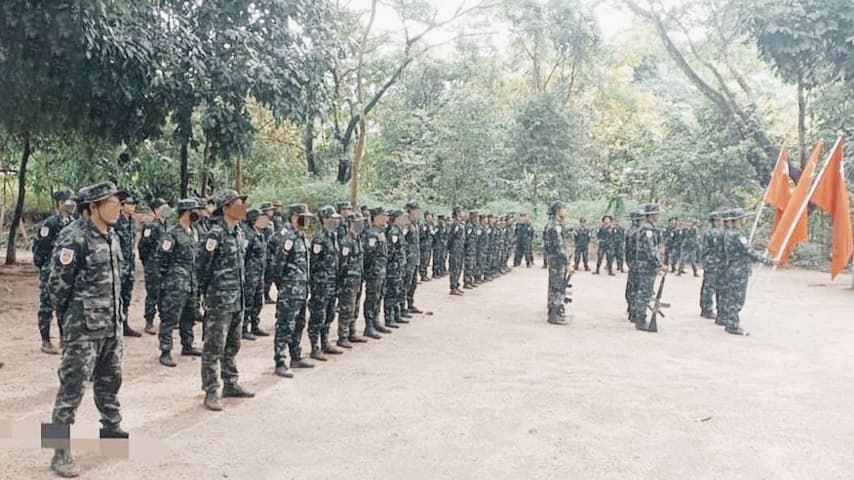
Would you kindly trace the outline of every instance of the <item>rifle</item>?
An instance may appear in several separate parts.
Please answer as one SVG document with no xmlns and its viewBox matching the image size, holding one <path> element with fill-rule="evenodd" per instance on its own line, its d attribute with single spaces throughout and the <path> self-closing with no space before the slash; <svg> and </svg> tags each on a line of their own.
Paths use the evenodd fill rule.
<svg viewBox="0 0 854 480">
<path fill-rule="evenodd" d="M 666 271 L 662 276 L 653 304 L 651 307 L 652 313 L 651 320 L 645 330 L 651 332 L 657 332 L 657 318 L 659 315 L 664 316 L 660 309 L 668 307 L 670 306 L 661 300 L 666 277 Z"/>
</svg>

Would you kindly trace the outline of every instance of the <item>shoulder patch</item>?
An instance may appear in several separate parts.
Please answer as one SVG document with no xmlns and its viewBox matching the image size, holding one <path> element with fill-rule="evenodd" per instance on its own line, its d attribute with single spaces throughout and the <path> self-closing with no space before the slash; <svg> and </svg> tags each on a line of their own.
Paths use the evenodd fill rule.
<svg viewBox="0 0 854 480">
<path fill-rule="evenodd" d="M 42 237 L 46 237 L 48 236 L 50 232 L 50 228 L 46 226 L 42 226 L 39 232 L 39 235 Z"/>
<path fill-rule="evenodd" d="M 206 241 L 205 247 L 206 251 L 211 252 L 213 252 L 216 248 L 219 242 L 215 239 L 211 238 Z"/>
<path fill-rule="evenodd" d="M 150 237 L 151 233 L 151 229 L 149 228 L 145 228 L 143 232 L 143 237 Z"/>
<path fill-rule="evenodd" d="M 399 235 L 392 235 L 391 237 L 392 243 L 397 243 L 399 239 L 398 236 Z"/>
<path fill-rule="evenodd" d="M 171 251 L 173 244 L 172 240 L 170 239 L 164 239 L 161 246 L 163 251 L 167 252 Z"/>
<path fill-rule="evenodd" d="M 371 238 L 368 240 L 368 244 L 371 248 L 375 247 L 377 241 L 376 238 Z"/>
<path fill-rule="evenodd" d="M 61 265 L 69 265 L 73 260 L 76 252 L 72 249 L 66 248 L 62 248 L 60 252 L 59 258 Z"/>
<path fill-rule="evenodd" d="M 313 246 L 313 252 L 314 254 L 318 254 L 321 253 L 322 249 L 322 244 L 318 243 L 315 243 Z"/>
<path fill-rule="evenodd" d="M 342 255 L 344 256 L 348 256 L 350 252 L 350 248 L 346 246 L 342 248 Z"/>
<path fill-rule="evenodd" d="M 748 244 L 748 240 L 744 235 L 740 235 L 739 238 L 740 243 L 745 246 L 749 245 Z"/>
<path fill-rule="evenodd" d="M 654 233 L 650 230 L 647 230 L 646 233 L 646 237 L 649 238 L 653 238 Z"/>
<path fill-rule="evenodd" d="M 560 225 L 556 225 L 555 228 L 558 233 L 561 233 L 562 231 L 562 227 Z"/>
<path fill-rule="evenodd" d="M 291 239 L 287 239 L 284 244 L 284 248 L 286 251 L 290 251 L 293 248 L 294 244 L 293 240 Z"/>
</svg>

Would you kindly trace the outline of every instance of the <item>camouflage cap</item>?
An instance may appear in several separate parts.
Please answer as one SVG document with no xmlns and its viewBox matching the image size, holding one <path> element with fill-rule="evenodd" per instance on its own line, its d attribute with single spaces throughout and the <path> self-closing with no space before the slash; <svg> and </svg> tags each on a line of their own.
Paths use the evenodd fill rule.
<svg viewBox="0 0 854 480">
<path fill-rule="evenodd" d="M 156 210 L 162 206 L 167 204 L 166 200 L 165 200 L 161 198 L 155 198 L 149 205 L 150 209 L 152 210 Z"/>
<path fill-rule="evenodd" d="M 198 203 L 195 199 L 189 198 L 181 199 L 178 200 L 176 208 L 179 213 L 182 212 L 198 208 Z"/>
<path fill-rule="evenodd" d="M 214 195 L 213 199 L 217 209 L 221 209 L 234 201 L 238 199 L 245 201 L 249 196 L 239 194 L 236 190 L 223 190 Z"/>
<path fill-rule="evenodd" d="M 352 210 L 353 208 L 352 204 L 348 201 L 345 201 L 341 202 L 337 202 L 336 205 L 336 209 L 339 214 L 342 210 L 348 209 Z"/>
<path fill-rule="evenodd" d="M 633 220 L 639 220 L 643 218 L 644 216 L 644 214 L 642 212 L 638 211 L 634 211 L 630 213 L 630 218 Z"/>
<path fill-rule="evenodd" d="M 119 199 L 122 204 L 130 204 L 134 205 L 138 204 L 136 198 L 129 192 L 125 190 L 119 192 Z"/>
<path fill-rule="evenodd" d="M 272 206 L 275 208 L 279 208 L 283 207 L 283 202 L 280 200 L 275 200 L 272 202 Z"/>
<path fill-rule="evenodd" d="M 550 206 L 548 210 L 548 214 L 550 215 L 554 215 L 557 211 L 563 208 L 566 208 L 566 205 L 561 201 L 554 201 Z"/>
<path fill-rule="evenodd" d="M 246 218 L 246 222 L 251 225 L 253 223 L 262 215 L 262 211 L 257 208 L 252 208 L 247 211 Z"/>
<path fill-rule="evenodd" d="M 318 212 L 318 216 L 320 219 L 333 218 L 341 218 L 340 214 L 335 211 L 335 208 L 330 205 L 325 206 L 320 208 Z"/>
<path fill-rule="evenodd" d="M 347 221 L 351 223 L 356 223 L 363 222 L 364 218 L 361 214 L 357 212 L 354 212 L 347 215 Z"/>
<path fill-rule="evenodd" d="M 737 220 L 746 217 L 747 215 L 744 209 L 742 208 L 735 208 L 729 211 L 726 219 L 729 220 Z"/>
<path fill-rule="evenodd" d="M 107 181 L 84 187 L 80 192 L 80 203 L 89 204 L 97 202 L 118 194 L 118 190 L 116 186 L 113 182 Z"/>
<path fill-rule="evenodd" d="M 55 202 L 64 202 L 73 198 L 73 193 L 69 190 L 60 190 L 53 193 L 53 198 Z"/>
<path fill-rule="evenodd" d="M 273 203 L 271 202 L 263 202 L 257 207 L 259 211 L 264 212 L 265 212 L 273 210 Z"/>
<path fill-rule="evenodd" d="M 388 213 L 389 219 L 393 221 L 394 220 L 398 217 L 402 216 L 404 214 L 403 210 L 399 209 L 391 209 Z"/>
<path fill-rule="evenodd" d="M 199 197 L 194 197 L 193 199 L 196 203 L 195 209 L 202 209 L 206 208 L 207 203 L 207 199 Z"/>
<path fill-rule="evenodd" d="M 420 209 L 418 202 L 414 201 L 410 201 L 405 205 L 406 211 L 411 211 Z"/>
<path fill-rule="evenodd" d="M 478 211 L 476 210 L 472 210 L 469 212 L 469 216 L 472 217 L 479 217 L 480 215 Z"/>
<path fill-rule="evenodd" d="M 293 204 L 288 206 L 288 217 L 295 215 L 314 216 L 310 212 L 306 204 L 298 203 L 300 204 Z"/>
<path fill-rule="evenodd" d="M 655 203 L 650 203 L 643 205 L 641 212 L 645 215 L 661 214 L 661 209 L 659 205 Z"/>
<path fill-rule="evenodd" d="M 443 214 L 438 214 L 437 217 L 438 220 L 446 220 L 447 218 L 447 216 Z"/>
</svg>

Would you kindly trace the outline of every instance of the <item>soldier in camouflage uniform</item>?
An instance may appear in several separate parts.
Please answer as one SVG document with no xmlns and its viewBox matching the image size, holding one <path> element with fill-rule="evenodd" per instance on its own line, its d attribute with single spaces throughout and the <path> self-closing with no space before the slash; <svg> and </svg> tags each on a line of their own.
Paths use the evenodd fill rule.
<svg viewBox="0 0 854 480">
<path fill-rule="evenodd" d="M 339 247 L 336 238 L 336 232 L 340 216 L 332 206 L 323 206 L 317 214 L 321 224 L 311 243 L 309 286 L 310 290 L 309 307 L 310 315 L 308 332 L 311 345 L 311 358 L 322 362 L 327 360 L 324 354 L 339 354 L 344 353 L 329 343 L 329 333 L 330 327 L 335 318 L 335 305 L 337 300 L 338 266 Z"/>
<path fill-rule="evenodd" d="M 388 249 L 388 255 L 383 303 L 385 327 L 390 328 L 399 328 L 401 324 L 409 322 L 401 314 L 404 292 L 404 281 L 407 247 L 403 232 L 403 228 L 406 224 L 407 219 L 403 211 L 398 209 L 392 209 L 389 213 L 389 224 L 386 230 L 386 237 Z"/>
<path fill-rule="evenodd" d="M 122 210 L 119 220 L 114 229 L 119 238 L 123 256 L 121 292 L 124 321 L 124 336 L 141 337 L 140 333 L 132 329 L 128 324 L 128 314 L 135 278 L 135 252 L 134 248 L 136 233 L 136 224 L 133 218 L 137 202 L 128 192 L 120 192 L 119 197 L 121 202 Z"/>
<path fill-rule="evenodd" d="M 161 237 L 161 244 L 156 253 L 155 260 L 161 271 L 158 282 L 161 286 L 159 309 L 161 318 L 159 338 L 161 356 L 158 361 L 164 366 L 173 367 L 177 365 L 171 356 L 173 330 L 178 326 L 182 347 L 182 356 L 201 356 L 201 351 L 193 347 L 193 328 L 199 309 L 196 264 L 199 252 L 198 244 L 199 240 L 198 233 L 192 225 L 192 210 L 196 208 L 197 202 L 192 199 L 180 199 L 177 205 L 178 219 Z"/>
<path fill-rule="evenodd" d="M 490 233 L 489 226 L 489 218 L 490 214 L 487 213 L 480 216 L 479 233 L 477 243 L 477 254 L 475 274 L 475 284 L 481 284 L 486 282 L 486 275 L 489 244 L 489 237 Z"/>
<path fill-rule="evenodd" d="M 283 229 L 286 223 L 283 214 L 283 205 L 280 200 L 276 200 L 271 203 L 272 207 L 270 228 L 272 233 L 266 238 L 267 244 L 267 249 L 263 293 L 264 303 L 269 304 L 276 304 L 276 301 L 271 298 L 271 288 L 274 281 L 273 276 L 274 269 L 273 264 L 281 244 L 279 243 L 274 243 L 274 238 L 281 238 L 281 235 L 275 235 Z"/>
<path fill-rule="evenodd" d="M 650 301 L 654 294 L 654 284 L 657 274 L 666 268 L 659 256 L 658 236 L 655 225 L 660 215 L 660 207 L 656 204 L 646 204 L 641 211 L 645 218 L 638 229 L 634 257 L 634 262 L 637 273 L 635 277 L 637 284 L 635 294 L 631 300 L 632 305 L 630 314 L 633 319 L 638 330 L 651 331 L 646 324 L 646 312 Z"/>
<path fill-rule="evenodd" d="M 710 224 L 703 236 L 702 254 L 703 258 L 703 280 L 700 298 L 701 316 L 710 319 L 717 319 L 717 311 L 716 306 L 720 307 L 719 284 L 724 257 L 723 244 L 723 232 L 721 214 L 713 211 L 709 219 Z"/>
<path fill-rule="evenodd" d="M 500 234 L 496 221 L 496 216 L 488 213 L 485 227 L 486 229 L 486 237 L 482 263 L 483 267 L 483 278 L 487 281 L 493 280 L 497 274 L 496 270 L 497 266 L 497 258 L 499 254 L 498 243 L 498 238 Z"/>
<path fill-rule="evenodd" d="M 559 201 L 552 204 L 549 209 L 550 219 L 546 226 L 545 233 L 545 254 L 547 258 L 549 272 L 548 289 L 548 300 L 547 304 L 548 312 L 547 320 L 549 324 L 565 325 L 566 321 L 562 316 L 566 287 L 565 280 L 568 261 L 563 225 L 567 213 L 566 206 Z"/>
<path fill-rule="evenodd" d="M 638 287 L 638 273 L 637 255 L 640 227 L 643 216 L 640 212 L 631 212 L 631 225 L 627 231 L 625 240 L 626 260 L 628 268 L 628 275 L 627 279 L 625 297 L 627 304 L 627 311 L 629 315 L 629 321 L 635 323 L 635 315 L 632 309 L 632 299 L 636 294 Z"/>
<path fill-rule="evenodd" d="M 743 209 L 738 208 L 728 212 L 725 218 L 730 227 L 725 233 L 723 240 L 724 246 L 725 260 L 722 267 L 723 273 L 721 285 L 723 286 L 721 295 L 720 320 L 726 327 L 726 332 L 735 335 L 746 335 L 745 331 L 739 326 L 740 322 L 739 314 L 745 303 L 748 282 L 754 262 L 770 265 L 774 263 L 770 258 L 751 248 L 747 238 L 741 230 L 744 224 L 745 213 Z"/>
<path fill-rule="evenodd" d="M 534 263 L 532 245 L 534 234 L 534 228 L 531 223 L 530 216 L 526 213 L 521 213 L 519 221 L 515 227 L 515 247 L 514 266 L 520 266 L 524 257 L 527 269 Z"/>
<path fill-rule="evenodd" d="M 71 191 L 59 191 L 54 194 L 54 199 L 57 211 L 41 223 L 33 240 L 32 249 L 34 263 L 39 272 L 40 303 L 38 313 L 38 326 L 42 342 L 41 351 L 48 354 L 59 354 L 57 348 L 52 344 L 50 336 L 50 326 L 53 319 L 54 307 L 51 301 L 48 286 L 48 281 L 51 270 L 51 258 L 56 240 L 61 230 L 70 224 L 75 207 L 74 203 L 71 199 L 72 195 Z M 57 317 L 60 338 L 62 335 L 61 318 Z"/>
<path fill-rule="evenodd" d="M 302 358 L 300 344 L 306 321 L 306 305 L 309 287 L 309 250 L 306 238 L 306 231 L 313 216 L 305 204 L 295 204 L 288 207 L 289 223 L 285 224 L 282 229 L 275 234 L 277 249 L 275 255 L 273 279 L 279 287 L 278 292 L 274 348 L 275 374 L 290 379 L 294 375 L 286 363 L 285 349 L 289 351 L 292 368 L 312 368 L 313 364 Z"/>
<path fill-rule="evenodd" d="M 205 392 L 204 406 L 211 411 L 219 411 L 223 408 L 218 393 L 219 388 L 218 371 L 221 364 L 221 374 L 224 384 L 222 397 L 253 398 L 254 394 L 238 385 L 238 372 L 235 362 L 241 343 L 241 327 L 245 300 L 244 295 L 245 285 L 244 254 L 246 247 L 246 240 L 239 225 L 246 215 L 245 197 L 232 190 L 226 190 L 215 195 L 216 207 L 214 216 L 221 219 L 212 226 L 205 239 L 198 264 L 199 291 L 203 298 L 207 314 L 205 338 L 201 366 L 202 388 Z"/>
<path fill-rule="evenodd" d="M 283 208 L 283 204 L 281 200 L 274 200 L 272 203 L 273 208 L 272 219 L 272 223 L 274 232 L 280 231 L 284 226 L 286 222 L 284 217 Z"/>
<path fill-rule="evenodd" d="M 406 266 L 404 272 L 404 286 L 405 302 L 402 307 L 401 316 L 405 318 L 410 318 L 412 314 L 419 314 L 423 312 L 414 305 L 414 297 L 418 282 L 418 271 L 420 264 L 420 260 L 421 250 L 420 241 L 422 221 L 422 215 L 420 207 L 417 202 L 411 201 L 406 206 L 408 224 L 404 228 L 404 237 L 406 241 Z"/>
<path fill-rule="evenodd" d="M 447 265 L 449 233 L 449 224 L 444 213 L 437 216 L 437 222 L 433 242 L 433 251 L 432 270 L 434 278 L 440 278 L 447 275 Z"/>
<path fill-rule="evenodd" d="M 348 228 L 342 236 L 339 232 L 339 245 L 340 249 L 338 279 L 338 339 L 336 343 L 339 347 L 349 349 L 353 348 L 353 343 L 363 343 L 367 341 L 356 333 L 355 316 L 358 306 L 356 302 L 362 287 L 364 264 L 364 250 L 361 237 L 364 230 L 364 220 L 360 213 L 350 213 L 344 223 Z"/>
<path fill-rule="evenodd" d="M 625 271 L 624 267 L 626 251 L 625 240 L 626 232 L 617 219 L 615 219 L 611 225 L 612 231 L 612 235 L 611 239 L 614 258 L 618 271 L 622 273 Z"/>
<path fill-rule="evenodd" d="M 348 224 L 347 219 L 354 209 L 352 205 L 349 201 L 345 201 L 336 203 L 336 210 L 340 217 L 338 226 L 335 231 L 336 239 L 340 244 L 341 239 L 349 234 L 350 229 Z"/>
<path fill-rule="evenodd" d="M 436 227 L 434 223 L 434 218 L 432 212 L 426 211 L 424 214 L 424 220 L 420 226 L 419 237 L 420 252 L 419 259 L 419 274 L 421 282 L 426 282 L 431 279 L 428 275 L 436 232 Z"/>
<path fill-rule="evenodd" d="M 664 232 L 664 264 L 671 267 L 671 272 L 675 272 L 679 254 L 679 244 L 681 240 L 679 235 L 680 231 L 679 226 L 679 221 L 677 217 L 672 217 L 668 219 L 668 225 Z"/>
<path fill-rule="evenodd" d="M 51 300 L 63 325 L 63 351 L 58 373 L 60 383 L 52 415 L 52 423 L 42 427 L 46 437 L 52 438 L 55 451 L 50 468 L 63 478 L 80 475 L 70 453 L 70 425 L 74 423 L 76 411 L 84 392 L 84 382 L 93 381 L 94 400 L 101 416 L 100 438 L 128 438 L 128 434 L 120 429 L 121 415 L 117 395 L 121 385 L 122 339 L 121 274 L 122 254 L 118 238 L 112 230 L 120 215 L 120 205 L 117 188 L 110 182 L 104 182 L 81 189 L 80 204 L 87 212 L 87 219 L 73 222 L 56 241 L 48 283 Z"/>
<path fill-rule="evenodd" d="M 583 259 L 584 270 L 589 271 L 590 270 L 588 262 L 589 256 L 590 231 L 584 218 L 580 218 L 579 223 L 575 229 L 574 236 L 574 267 L 577 271 Z"/>
<path fill-rule="evenodd" d="M 270 336 L 267 332 L 260 328 L 260 314 L 264 304 L 264 296 L 265 281 L 268 276 L 266 272 L 268 261 L 268 234 L 270 239 L 274 233 L 267 233 L 271 228 L 271 215 L 265 215 L 261 209 L 250 209 L 247 213 L 244 225 L 244 235 L 248 242 L 245 254 L 245 283 L 244 296 L 246 302 L 243 321 L 242 336 L 244 340 L 254 341 L 259 337 Z M 262 202 L 261 206 L 265 206 Z"/>
<path fill-rule="evenodd" d="M 449 259 L 448 259 L 450 275 L 450 295 L 460 296 L 464 294 L 460 287 L 459 281 L 462 273 L 464 264 L 468 265 L 468 257 L 467 253 L 468 243 L 466 236 L 468 226 L 466 222 L 466 210 L 461 206 L 455 206 L 453 209 L 453 221 L 447 228 L 447 250 L 449 254 Z M 469 284 L 468 279 L 466 279 L 466 284 Z"/>
<path fill-rule="evenodd" d="M 387 227 L 388 216 L 382 207 L 377 207 L 370 210 L 371 222 L 371 228 L 362 233 L 362 242 L 365 249 L 364 258 L 364 269 L 363 273 L 365 286 L 364 314 L 365 320 L 365 336 L 375 339 L 383 338 L 378 333 L 391 333 L 391 331 L 383 326 L 379 319 L 387 278 L 387 273 L 389 249 L 385 231 Z"/>
<path fill-rule="evenodd" d="M 144 316 L 145 320 L 145 332 L 154 335 L 157 331 L 154 326 L 154 318 L 157 312 L 157 306 L 159 302 L 160 285 L 158 283 L 160 273 L 155 261 L 156 252 L 160 245 L 161 236 L 167 229 L 166 217 L 170 208 L 169 204 L 163 199 L 155 199 L 150 206 L 154 219 L 143 226 L 141 237 L 138 244 L 139 256 L 143 264 L 145 279 L 145 287 L 146 291 Z"/>
<path fill-rule="evenodd" d="M 478 245 L 480 229 L 479 224 L 480 220 L 478 211 L 472 210 L 464 224 L 464 233 L 462 237 L 464 241 L 464 250 L 465 254 L 464 261 L 464 278 L 463 289 L 471 289 L 475 287 L 476 273 L 477 275 Z"/>
<path fill-rule="evenodd" d="M 677 276 L 682 275 L 684 273 L 684 267 L 686 263 L 690 263 L 695 277 L 699 277 L 697 266 L 699 259 L 699 229 L 696 221 L 689 220 L 682 231 L 681 240 L 679 264 Z"/>
<path fill-rule="evenodd" d="M 613 231 L 611 227 L 612 217 L 608 215 L 602 217 L 602 222 L 597 232 L 598 247 L 597 250 L 597 265 L 594 274 L 599 275 L 603 261 L 605 261 L 608 273 L 613 276 L 614 253 Z"/>
<path fill-rule="evenodd" d="M 199 235 L 200 239 L 205 238 L 212 225 L 211 214 L 211 210 L 208 209 L 208 200 L 203 198 L 196 198 L 196 207 L 194 210 L 194 225 Z"/>
</svg>

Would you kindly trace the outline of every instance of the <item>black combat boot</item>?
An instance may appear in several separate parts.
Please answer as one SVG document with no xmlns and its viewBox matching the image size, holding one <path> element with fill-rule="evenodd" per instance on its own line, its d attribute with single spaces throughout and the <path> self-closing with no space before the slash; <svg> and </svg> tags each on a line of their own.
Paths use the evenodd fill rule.
<svg viewBox="0 0 854 480">
<path fill-rule="evenodd" d="M 141 337 L 142 335 L 141 333 L 135 330 L 130 327 L 127 321 L 124 321 L 123 330 L 123 335 L 126 337 Z"/>
<path fill-rule="evenodd" d="M 255 393 L 244 389 L 244 388 L 239 385 L 236 384 L 232 385 L 226 385 L 223 390 L 222 397 L 225 398 L 229 397 L 234 398 L 253 398 L 255 395 Z"/>
<path fill-rule="evenodd" d="M 55 472 L 59 476 L 65 478 L 71 478 L 78 477 L 80 474 L 79 470 L 75 464 L 69 449 L 55 449 L 55 453 L 51 462 L 50 469 Z"/>
<path fill-rule="evenodd" d="M 216 391 L 211 392 L 207 392 L 205 396 L 204 403 L 205 408 L 212 411 L 222 411 L 223 407 L 219 396 Z"/>
<path fill-rule="evenodd" d="M 181 355 L 184 356 L 202 356 L 202 351 L 198 349 L 191 346 L 185 346 L 182 348 Z"/>
<path fill-rule="evenodd" d="M 177 363 L 172 359 L 170 351 L 166 350 L 163 350 L 159 358 L 159 363 L 164 366 L 169 367 L 176 367 Z"/>
<path fill-rule="evenodd" d="M 312 359 L 324 362 L 328 360 L 324 355 L 319 345 L 313 343 L 312 345 L 310 356 Z"/>
<path fill-rule="evenodd" d="M 129 439 L 129 434 L 117 426 L 112 426 L 110 427 L 104 427 L 100 429 L 99 437 L 102 439 Z"/>
<path fill-rule="evenodd" d="M 322 341 L 322 352 L 326 354 L 333 355 L 340 355 L 344 353 L 342 350 L 340 350 L 334 346 L 330 345 L 328 341 L 324 341 L 323 343 Z"/>
</svg>

